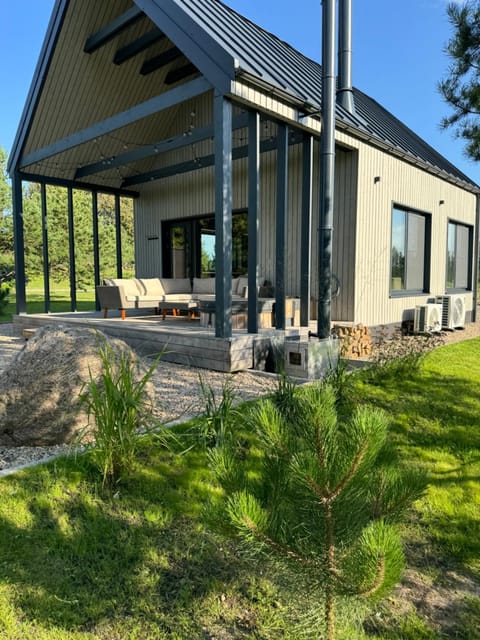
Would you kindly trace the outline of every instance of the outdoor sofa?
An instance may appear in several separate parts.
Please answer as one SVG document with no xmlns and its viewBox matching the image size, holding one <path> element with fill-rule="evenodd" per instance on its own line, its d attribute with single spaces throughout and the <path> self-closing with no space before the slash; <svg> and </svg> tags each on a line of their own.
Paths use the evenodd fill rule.
<svg viewBox="0 0 480 640">
<path fill-rule="evenodd" d="M 154 309 L 158 312 L 162 310 L 164 317 L 167 310 L 184 310 L 193 312 L 198 308 L 199 299 L 206 300 L 215 300 L 215 278 L 186 278 L 132 278 L 124 279 L 106 278 L 101 286 L 96 288 L 99 303 L 104 312 L 105 319 L 110 309 L 117 309 L 121 311 L 121 317 L 125 320 L 127 309 Z M 239 277 L 232 280 L 232 294 L 234 300 L 246 299 L 248 294 L 248 277 Z"/>
</svg>

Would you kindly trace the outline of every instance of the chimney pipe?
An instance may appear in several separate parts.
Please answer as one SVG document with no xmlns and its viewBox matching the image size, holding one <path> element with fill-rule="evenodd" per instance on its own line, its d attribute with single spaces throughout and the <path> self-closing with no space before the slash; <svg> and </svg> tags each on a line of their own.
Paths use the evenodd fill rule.
<svg viewBox="0 0 480 640">
<path fill-rule="evenodd" d="M 352 83 L 352 0 L 339 0 L 339 39 L 338 62 L 338 77 L 337 102 L 351 114 L 355 113 L 354 99 Z"/>
</svg>

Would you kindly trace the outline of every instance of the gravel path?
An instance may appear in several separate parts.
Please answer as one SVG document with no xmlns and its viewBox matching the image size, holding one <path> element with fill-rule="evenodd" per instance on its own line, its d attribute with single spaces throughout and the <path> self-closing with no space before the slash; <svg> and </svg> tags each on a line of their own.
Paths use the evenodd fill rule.
<svg viewBox="0 0 480 640">
<path fill-rule="evenodd" d="M 189 418 L 201 412 L 203 408 L 200 386 L 200 379 L 210 386 L 218 397 L 226 381 L 230 378 L 233 390 L 238 400 L 252 399 L 268 393 L 274 388 L 274 378 L 248 372 L 242 372 L 231 375 L 164 362 L 160 363 L 152 379 L 155 388 L 157 404 L 156 413 L 161 420 L 167 423 Z M 5 475 L 19 468 L 49 459 L 69 451 L 69 445 L 59 445 L 52 447 L 0 447 L 0 476 Z M 25 344 L 25 339 L 13 335 L 11 324 L 0 324 L 0 373 L 7 367 L 15 355 Z M 480 322 L 467 325 L 465 329 L 444 333 L 444 340 L 446 344 L 480 336 Z"/>
<path fill-rule="evenodd" d="M 203 408 L 200 380 L 212 388 L 217 397 L 221 396 L 222 388 L 229 379 L 237 401 L 251 399 L 264 395 L 273 389 L 275 383 L 272 377 L 246 372 L 241 372 L 231 375 L 161 361 L 152 378 L 157 400 L 156 413 L 157 417 L 166 423 L 187 419 L 200 413 Z M 58 445 L 54 447 L 0 447 L 0 476 L 5 475 L 15 469 L 48 459 L 69 451 L 69 445 Z M 24 339 L 13 335 L 11 324 L 0 324 L 0 373 L 7 367 L 13 358 L 25 343 Z"/>
</svg>

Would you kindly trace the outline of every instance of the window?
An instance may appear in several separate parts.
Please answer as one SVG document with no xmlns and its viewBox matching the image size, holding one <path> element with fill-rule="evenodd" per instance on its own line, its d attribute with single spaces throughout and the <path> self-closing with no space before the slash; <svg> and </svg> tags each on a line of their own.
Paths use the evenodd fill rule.
<svg viewBox="0 0 480 640">
<path fill-rule="evenodd" d="M 168 277 L 215 277 L 215 223 L 214 216 L 207 216 L 162 222 L 163 253 L 163 276 Z M 232 221 L 232 271 L 233 277 L 246 274 L 248 266 L 248 255 L 247 212 L 233 212 Z"/>
<path fill-rule="evenodd" d="M 430 216 L 425 214 L 394 207 L 392 214 L 391 259 L 391 272 L 390 289 L 392 294 L 399 294 L 409 292 L 427 292 L 429 288 L 430 232 Z"/>
<path fill-rule="evenodd" d="M 448 222 L 447 245 L 447 263 L 446 286 L 447 290 L 452 289 L 471 289 L 472 265 L 473 235 L 473 230 L 471 226 L 453 222 Z"/>
</svg>

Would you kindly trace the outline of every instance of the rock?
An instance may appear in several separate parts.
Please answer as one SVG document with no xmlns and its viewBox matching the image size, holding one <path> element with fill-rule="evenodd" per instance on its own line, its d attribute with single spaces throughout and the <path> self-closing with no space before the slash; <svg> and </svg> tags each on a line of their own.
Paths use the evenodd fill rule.
<svg viewBox="0 0 480 640">
<path fill-rule="evenodd" d="M 77 438 L 80 430 L 85 430 L 88 420 L 79 398 L 83 387 L 92 377 L 98 380 L 103 368 L 99 353 L 99 346 L 105 342 L 117 353 L 131 353 L 135 362 L 141 363 L 126 342 L 108 337 L 94 329 L 56 325 L 38 329 L 4 372 L 0 374 L 0 446 L 46 446 L 72 442 Z"/>
</svg>

